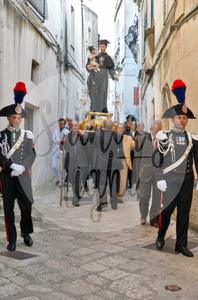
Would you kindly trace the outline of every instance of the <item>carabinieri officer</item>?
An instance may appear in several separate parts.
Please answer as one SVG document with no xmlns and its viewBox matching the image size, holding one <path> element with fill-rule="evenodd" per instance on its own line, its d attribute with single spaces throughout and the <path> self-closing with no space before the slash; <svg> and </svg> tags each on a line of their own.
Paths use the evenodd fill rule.
<svg viewBox="0 0 198 300">
<path fill-rule="evenodd" d="M 26 93 L 27 93 L 26 88 L 24 83 L 18 82 L 14 90 L 15 98 L 15 104 L 10 105 L 5 107 L 0 110 L 0 117 L 7 117 L 9 124 L 6 129 L 0 132 L 0 166 L 2 169 L 0 175 L 2 190 L 5 219 L 8 244 L 7 249 L 10 251 L 14 251 L 16 247 L 17 234 L 14 222 L 14 205 L 15 199 L 17 199 L 21 213 L 21 219 L 20 224 L 21 232 L 24 242 L 27 246 L 31 246 L 33 242 L 29 234 L 33 232 L 33 225 L 31 215 L 31 211 L 33 200 L 30 173 L 30 169 L 34 161 L 36 156 L 33 143 L 33 136 L 32 132 L 23 130 L 19 128 L 22 118 L 28 118 L 26 112 L 21 108 L 21 104 Z"/>
<path fill-rule="evenodd" d="M 185 95 L 186 85 L 180 80 L 176 80 L 173 84 L 172 91 L 180 104 L 170 107 L 164 114 L 162 118 L 171 118 L 174 125 L 170 131 L 166 132 L 158 132 L 156 136 L 157 140 L 158 148 L 154 154 L 153 161 L 156 167 L 156 173 L 157 187 L 164 193 L 161 202 L 161 208 L 159 218 L 159 227 L 158 236 L 156 240 L 156 245 L 158 249 L 162 249 L 164 245 L 164 238 L 170 222 L 171 215 L 177 206 L 176 240 L 175 251 L 183 254 L 188 257 L 194 257 L 193 253 L 187 248 L 187 237 L 189 222 L 189 215 L 191 206 L 193 191 L 194 180 L 193 167 L 193 156 L 197 173 L 198 173 L 198 135 L 194 135 L 186 131 L 185 128 L 189 119 L 195 119 L 195 118 L 191 110 L 185 105 Z M 160 160 L 156 158 L 160 156 Z"/>
</svg>

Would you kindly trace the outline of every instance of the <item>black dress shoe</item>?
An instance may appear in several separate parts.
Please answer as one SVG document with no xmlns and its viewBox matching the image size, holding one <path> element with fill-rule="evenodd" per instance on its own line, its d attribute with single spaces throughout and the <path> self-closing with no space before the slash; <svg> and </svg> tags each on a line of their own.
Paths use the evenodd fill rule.
<svg viewBox="0 0 198 300">
<path fill-rule="evenodd" d="M 102 211 L 102 208 L 100 204 L 95 210 L 98 211 Z"/>
<path fill-rule="evenodd" d="M 111 205 L 112 210 L 117 210 L 117 207 L 112 207 Z"/>
<path fill-rule="evenodd" d="M 118 199 L 118 203 L 124 203 L 122 199 Z"/>
<path fill-rule="evenodd" d="M 94 210 L 98 211 L 102 211 L 102 209 L 107 207 L 107 205 L 101 205 L 101 204 Z"/>
<path fill-rule="evenodd" d="M 29 234 L 28 234 L 21 232 L 21 236 L 24 240 L 24 243 L 28 246 L 32 246 L 33 245 L 33 241 Z"/>
<path fill-rule="evenodd" d="M 73 204 L 73 206 L 79 207 L 81 205 L 79 204 Z"/>
<path fill-rule="evenodd" d="M 101 111 L 104 113 L 108 113 L 108 112 L 107 108 L 105 108 Z"/>
<path fill-rule="evenodd" d="M 159 250 L 161 250 L 163 247 L 165 243 L 164 240 L 164 236 L 160 237 L 158 236 L 156 240 L 156 245 Z"/>
<path fill-rule="evenodd" d="M 9 242 L 8 247 L 7 245 L 7 250 L 11 251 L 15 251 L 16 247 L 16 242 Z"/>
<path fill-rule="evenodd" d="M 159 228 L 159 223 L 157 222 L 150 222 L 150 225 L 155 227 L 158 228 Z"/>
<path fill-rule="evenodd" d="M 131 184 L 129 184 L 128 187 L 130 190 L 132 188 Z"/>
<path fill-rule="evenodd" d="M 181 253 L 185 256 L 190 257 L 194 257 L 193 253 L 186 247 L 184 247 L 176 246 L 175 249 L 175 251 Z"/>
</svg>

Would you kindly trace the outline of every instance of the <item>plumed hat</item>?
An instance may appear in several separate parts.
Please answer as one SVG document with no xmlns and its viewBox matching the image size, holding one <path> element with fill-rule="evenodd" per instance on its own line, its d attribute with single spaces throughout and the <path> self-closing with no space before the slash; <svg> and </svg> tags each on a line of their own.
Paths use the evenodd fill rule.
<svg viewBox="0 0 198 300">
<path fill-rule="evenodd" d="M 14 90 L 14 96 L 15 104 L 12 104 L 1 109 L 0 112 L 0 117 L 6 117 L 13 114 L 17 114 L 21 115 L 22 118 L 29 118 L 29 117 L 25 111 L 26 110 L 22 109 L 21 105 L 23 101 L 24 97 L 25 96 L 27 92 L 25 84 L 22 82 L 18 82 L 15 87 Z"/>
<path fill-rule="evenodd" d="M 190 119 L 196 119 L 193 114 L 191 110 L 186 106 L 185 99 L 186 86 L 184 82 L 183 81 L 179 79 L 180 80 L 175 80 L 173 83 L 172 89 L 171 90 L 176 97 L 179 104 L 178 104 L 167 109 L 163 115 L 162 118 L 173 118 L 178 115 L 185 115 Z"/>
</svg>

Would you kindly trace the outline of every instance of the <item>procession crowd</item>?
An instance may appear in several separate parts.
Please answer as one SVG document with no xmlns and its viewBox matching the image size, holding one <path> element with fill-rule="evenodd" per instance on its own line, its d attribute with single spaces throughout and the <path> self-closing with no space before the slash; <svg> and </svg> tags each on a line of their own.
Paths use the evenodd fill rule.
<svg viewBox="0 0 198 300">
<path fill-rule="evenodd" d="M 189 119 L 195 119 L 192 112 L 186 105 L 184 95 L 185 91 L 184 84 L 180 79 L 174 82 L 172 90 L 176 96 L 184 98 L 184 103 L 178 100 L 180 104 L 171 107 L 164 113 L 163 118 L 171 118 L 174 127 L 168 132 L 162 132 L 163 123 L 157 119 L 152 122 L 149 133 L 144 131 L 144 124 L 140 121 L 138 128 L 133 116 L 129 115 L 125 123 L 117 123 L 117 130 L 113 131 L 113 121 L 106 119 L 102 128 L 92 127 L 85 131 L 79 129 L 79 123 L 67 117 L 67 128 L 65 119 L 59 119 L 59 128 L 55 130 L 52 139 L 53 146 L 52 155 L 52 168 L 57 178 L 56 185 L 63 187 L 66 179 L 71 181 L 73 194 L 72 203 L 75 207 L 80 205 L 82 187 L 88 192 L 87 179 L 92 177 L 99 194 L 99 202 L 96 211 L 101 211 L 108 206 L 107 195 L 110 195 L 110 205 L 113 210 L 117 210 L 118 204 L 123 204 L 123 196 L 126 188 L 135 188 L 138 196 L 140 213 L 140 222 L 144 226 L 149 215 L 150 225 L 159 228 L 156 245 L 159 250 L 163 248 L 165 241 L 165 235 L 169 225 L 172 212 L 177 206 L 177 218 L 175 251 L 192 258 L 193 254 L 187 247 L 187 239 L 189 220 L 189 215 L 191 206 L 194 180 L 193 162 L 194 160 L 196 170 L 198 174 L 198 135 L 194 135 L 184 130 Z M 26 92 L 25 83 L 18 82 L 14 90 L 16 103 L 5 107 L 0 110 L 0 116 L 7 117 L 9 124 L 6 129 L 0 132 L 0 165 L 2 169 L 0 175 L 1 183 L 0 187 L 3 198 L 7 236 L 9 243 L 7 247 L 8 251 L 14 251 L 16 247 L 17 232 L 14 222 L 14 203 L 16 198 L 21 210 L 21 234 L 27 246 L 32 246 L 33 242 L 29 234 L 33 232 L 33 225 L 31 215 L 31 208 L 33 201 L 30 173 L 30 169 L 36 157 L 33 141 L 33 134 L 20 128 L 21 119 L 29 117 L 20 105 Z M 58 160 L 62 165 L 62 175 L 58 170 Z M 151 199 L 151 204 L 149 213 L 149 203 Z"/>
</svg>

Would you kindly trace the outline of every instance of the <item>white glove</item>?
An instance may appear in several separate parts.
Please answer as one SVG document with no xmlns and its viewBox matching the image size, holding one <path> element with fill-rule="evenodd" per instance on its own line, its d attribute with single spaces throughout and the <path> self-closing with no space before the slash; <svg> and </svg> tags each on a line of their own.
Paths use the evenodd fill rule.
<svg viewBox="0 0 198 300">
<path fill-rule="evenodd" d="M 196 186 L 196 191 L 198 191 L 198 182 Z"/>
<path fill-rule="evenodd" d="M 11 177 L 16 176 L 16 177 L 20 175 L 17 171 L 13 170 L 11 173 Z"/>
<path fill-rule="evenodd" d="M 16 171 L 21 175 L 25 170 L 26 169 L 22 166 L 14 163 L 9 167 L 11 168 L 15 171 Z"/>
<path fill-rule="evenodd" d="M 162 191 L 163 192 L 165 192 L 167 187 L 166 181 L 164 180 L 159 180 L 161 181 L 157 181 L 157 185 L 158 189 Z"/>
</svg>

